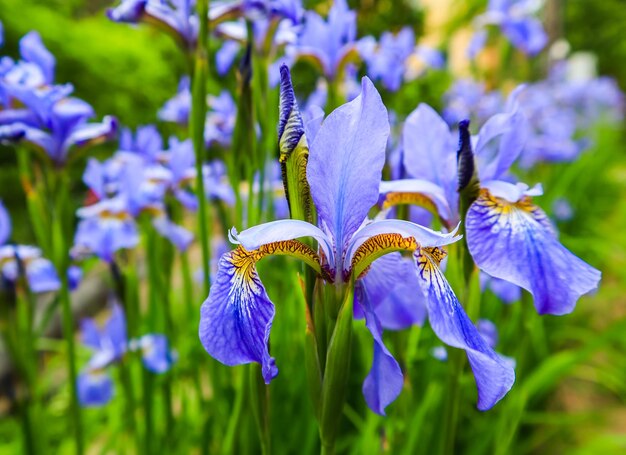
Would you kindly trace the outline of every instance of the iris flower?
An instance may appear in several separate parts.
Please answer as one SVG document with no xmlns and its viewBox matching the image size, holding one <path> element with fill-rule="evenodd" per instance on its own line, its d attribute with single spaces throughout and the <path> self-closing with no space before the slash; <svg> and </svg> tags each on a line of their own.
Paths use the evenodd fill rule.
<svg viewBox="0 0 626 455">
<path fill-rule="evenodd" d="M 496 115 L 486 122 L 473 141 L 469 133 L 469 121 L 462 121 L 459 125 L 461 139 L 457 155 L 464 165 L 458 165 L 464 180 L 474 175 L 481 185 L 478 197 L 470 206 L 464 219 L 467 245 L 474 260 L 480 269 L 493 277 L 502 279 L 526 289 L 533 295 L 535 307 L 539 313 L 561 315 L 573 311 L 578 298 L 596 288 L 601 276 L 600 272 L 584 262 L 559 243 L 555 229 L 544 212 L 532 202 L 532 197 L 543 194 L 540 185 L 530 188 L 522 183 L 511 183 L 510 167 L 522 152 L 528 131 L 525 118 L 516 107 L 510 112 Z M 425 206 L 438 215 L 444 224 L 455 223 L 459 216 L 455 174 L 449 175 L 455 164 L 455 148 L 447 125 L 431 107 L 422 104 L 407 119 L 403 132 L 405 168 L 412 179 L 384 182 L 380 189 L 386 196 L 385 204 L 412 203 Z"/>
<path fill-rule="evenodd" d="M 70 84 L 60 85 L 53 85 L 56 61 L 54 57 L 44 46 L 39 35 L 34 31 L 20 39 L 20 52 L 22 60 L 16 63 L 11 61 L 0 76 L 0 104 L 6 108 L 0 111 L 0 140 L 15 140 L 22 139 L 32 144 L 41 151 L 57 165 L 64 164 L 71 148 L 79 148 L 111 138 L 116 132 L 117 122 L 113 117 L 107 116 L 100 123 L 87 123 L 94 113 L 91 106 L 80 99 L 68 97 L 74 89 Z"/>
<path fill-rule="evenodd" d="M 10 237 L 12 229 L 10 215 L 0 200 L 0 274 L 3 280 L 12 284 L 16 283 L 20 277 L 24 277 L 30 290 L 35 293 L 54 291 L 58 290 L 61 284 L 56 271 L 51 261 L 43 257 L 40 249 L 36 247 L 24 245 L 16 245 L 7 243 Z"/>
<path fill-rule="evenodd" d="M 120 305 L 113 303 L 111 311 L 111 315 L 103 326 L 99 327 L 93 319 L 86 318 L 81 323 L 81 334 L 83 344 L 92 350 L 92 355 L 84 369 L 77 378 L 78 398 L 82 406 L 100 406 L 105 404 L 113 397 L 113 382 L 107 371 L 109 367 L 123 360 L 128 351 L 141 351 L 143 365 L 149 370 L 155 373 L 163 373 L 169 370 L 175 360 L 175 354 L 171 351 L 166 337 L 158 334 L 146 335 L 136 340 L 128 341 L 125 315 Z"/>
<path fill-rule="evenodd" d="M 275 309 L 255 268 L 258 261 L 272 254 L 295 256 L 314 269 L 326 284 L 341 289 L 354 280 L 358 283 L 357 302 L 374 339 L 373 367 L 364 382 L 363 391 L 368 405 L 377 413 L 384 414 L 384 408 L 396 398 L 402 389 L 403 375 L 397 362 L 383 343 L 381 323 L 376 313 L 378 295 L 367 287 L 368 269 L 374 261 L 391 252 L 408 251 L 412 253 L 412 266 L 419 285 L 413 290 L 416 300 L 423 293 L 433 329 L 443 342 L 466 351 L 477 381 L 479 409 L 488 409 L 504 396 L 514 382 L 514 372 L 483 340 L 461 306 L 439 267 L 439 263 L 445 254 L 442 247 L 459 240 L 454 231 L 444 234 L 407 221 L 395 220 L 368 221 L 368 212 L 377 200 L 389 129 L 387 110 L 371 81 L 365 77 L 362 81 L 362 92 L 356 99 L 338 108 L 326 118 L 310 146 L 306 177 L 318 217 L 318 226 L 299 220 L 280 220 L 259 225 L 238 233 L 233 227 L 229 237 L 238 247 L 222 255 L 216 277 L 209 294 L 201 309 L 200 340 L 209 354 L 227 366 L 256 362 L 261 364 L 263 378 L 267 384 L 279 373 L 274 360 L 270 355 L 268 343 Z M 298 112 L 288 71 L 284 71 L 281 89 L 288 94 L 282 97 L 279 132 L 281 148 L 287 150 L 306 143 L 301 118 Z M 298 239 L 305 237 L 313 238 L 319 247 L 315 249 Z"/>
<path fill-rule="evenodd" d="M 427 67 L 442 67 L 444 58 L 437 51 L 421 46 L 416 46 L 414 31 L 409 27 L 405 27 L 395 35 L 390 32 L 384 32 L 377 43 L 374 37 L 369 36 L 361 39 L 358 44 L 359 53 L 367 64 L 368 74 L 375 80 L 381 80 L 384 87 L 393 92 L 399 89 L 403 81 L 411 79 L 410 75 L 417 76 L 413 68 L 419 65 L 417 61 L 422 61 Z"/>
<path fill-rule="evenodd" d="M 540 21 L 535 17 L 537 1 L 531 0 L 489 0 L 487 12 L 476 18 L 479 28 L 471 41 L 468 53 L 472 59 L 482 48 L 487 40 L 486 31 L 484 27 L 488 25 L 497 25 L 514 47 L 531 56 L 540 52 L 547 45 L 548 37 Z"/>
<path fill-rule="evenodd" d="M 293 49 L 297 58 L 312 61 L 328 79 L 332 80 L 341 75 L 346 65 L 358 57 L 356 38 L 356 11 L 350 10 L 345 0 L 335 0 L 326 20 L 313 11 L 306 11 L 304 18 L 304 24 L 298 42 Z"/>
</svg>

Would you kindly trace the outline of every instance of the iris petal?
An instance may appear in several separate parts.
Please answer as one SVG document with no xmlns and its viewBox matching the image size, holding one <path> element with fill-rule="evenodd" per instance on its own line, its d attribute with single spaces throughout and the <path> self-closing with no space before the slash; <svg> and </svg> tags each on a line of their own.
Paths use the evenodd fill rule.
<svg viewBox="0 0 626 455">
<path fill-rule="evenodd" d="M 363 384 L 363 393 L 370 409 L 381 415 L 385 415 L 384 408 L 395 400 L 402 390 L 403 380 L 403 375 L 399 365 L 384 344 L 382 337 L 383 332 L 382 327 L 374 311 L 366 286 L 361 282 L 356 286 L 357 299 L 365 316 L 366 326 L 374 338 L 374 350 L 372 367 Z"/>
<path fill-rule="evenodd" d="M 601 273 L 574 255 L 559 243 L 544 212 L 525 198 L 515 203 L 508 202 L 503 199 L 494 197 L 488 190 L 483 189 L 479 197 L 470 207 L 467 214 L 466 223 L 467 242 L 471 254 L 479 267 L 490 275 L 509 281 L 531 292 L 534 298 L 535 307 L 540 314 L 551 314 L 560 315 L 570 313 L 574 308 L 579 297 L 597 287 L 601 277 Z"/>
<path fill-rule="evenodd" d="M 458 225 L 451 233 L 441 233 L 411 222 L 403 220 L 377 220 L 363 227 L 355 233 L 347 250 L 344 262 L 344 271 L 350 270 L 351 264 L 354 260 L 354 255 L 357 251 L 366 241 L 375 236 L 380 235 L 399 235 L 406 239 L 412 239 L 420 245 L 430 247 L 435 247 L 447 245 L 458 241 L 461 237 L 456 235 Z"/>
<path fill-rule="evenodd" d="M 487 344 L 465 312 L 438 266 L 432 252 L 424 248 L 418 248 L 414 256 L 417 262 L 421 286 L 425 296 L 429 319 L 432 329 L 443 342 L 451 346 L 465 350 L 476 381 L 478 392 L 478 410 L 487 410 L 494 406 L 511 388 L 515 379 L 514 368 L 492 349 Z"/>
<path fill-rule="evenodd" d="M 386 255 L 374 261 L 365 275 L 358 280 L 367 290 L 368 296 L 371 301 L 376 316 L 384 329 L 401 330 L 415 324 L 422 325 L 426 318 L 426 309 L 423 296 L 417 291 L 418 287 L 417 278 L 412 259 L 403 258 L 400 253 L 395 252 Z M 355 317 L 360 318 L 364 317 L 358 304 L 355 308 Z"/>
<path fill-rule="evenodd" d="M 418 179 L 402 179 L 404 180 L 386 181 L 381 182 L 380 187 L 380 193 L 387 196 L 383 206 L 383 210 L 393 205 L 404 203 L 409 203 L 421 206 L 437 214 L 446 222 L 451 222 L 453 217 L 446 195 L 443 189 L 430 181 Z M 403 197 L 406 196 L 412 195 L 415 197 Z"/>
<path fill-rule="evenodd" d="M 225 253 L 220 259 L 218 271 L 208 297 L 201 307 L 201 317 L 199 331 L 200 340 L 209 354 L 219 361 L 230 366 L 256 362 L 262 364 L 262 373 L 267 384 L 279 373 L 274 360 L 269 354 L 268 343 L 275 309 L 257 273 L 252 253 L 242 248 Z"/>
<path fill-rule="evenodd" d="M 362 81 L 362 93 L 357 98 L 333 111 L 324 121 L 313 142 L 310 146 L 310 155 L 307 170 L 307 176 L 321 225 L 326 227 L 333 233 L 337 254 L 340 258 L 347 242 L 355 231 L 359 228 L 372 206 L 377 202 L 379 194 L 378 188 L 385 159 L 385 151 L 389 129 L 388 115 L 380 96 L 370 80 L 365 77 Z"/>
<path fill-rule="evenodd" d="M 332 244 L 330 239 L 317 227 L 309 223 L 298 220 L 279 220 L 255 226 L 238 233 L 233 228 L 230 234 L 231 240 L 235 243 L 239 243 L 244 246 L 247 250 L 254 250 L 263 245 L 305 237 L 311 237 L 318 241 L 319 244 L 330 263 L 333 264 Z"/>
</svg>

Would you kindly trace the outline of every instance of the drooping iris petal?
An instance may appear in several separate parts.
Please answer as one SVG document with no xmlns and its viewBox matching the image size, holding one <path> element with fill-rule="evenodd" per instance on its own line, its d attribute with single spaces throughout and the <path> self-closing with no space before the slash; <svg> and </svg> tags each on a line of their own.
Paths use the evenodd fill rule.
<svg viewBox="0 0 626 455">
<path fill-rule="evenodd" d="M 361 283 L 357 283 L 355 291 L 357 295 L 357 300 L 365 316 L 366 326 L 374 339 L 374 350 L 372 367 L 363 384 L 363 393 L 369 407 L 378 414 L 385 415 L 384 409 L 396 399 L 402 390 L 403 380 L 403 375 L 399 365 L 384 344 L 382 336 L 383 332 L 381 324 L 376 315 L 366 286 Z"/>
<path fill-rule="evenodd" d="M 443 342 L 451 346 L 465 350 L 476 381 L 478 392 L 478 410 L 487 410 L 496 404 L 511 388 L 515 379 L 514 369 L 504 359 L 489 347 L 465 312 L 438 266 L 435 256 L 438 250 L 433 251 L 418 247 L 414 255 L 417 265 L 422 290 L 426 298 L 429 319 L 432 329 Z"/>
<path fill-rule="evenodd" d="M 415 268 L 412 260 L 402 257 L 400 253 L 394 252 L 381 257 L 373 262 L 365 275 L 359 279 L 360 286 L 366 289 L 371 305 L 376 317 L 384 329 L 401 330 L 415 324 L 422 325 L 426 318 L 426 309 L 423 296 L 419 290 Z M 361 307 L 365 304 L 355 305 L 355 317 L 360 318 L 364 317 Z M 357 299 L 361 294 L 357 293 Z"/>
<path fill-rule="evenodd" d="M 534 298 L 534 304 L 539 314 L 551 314 L 560 315 L 570 313 L 574 308 L 579 297 L 597 287 L 601 277 L 601 273 L 574 255 L 559 243 L 545 213 L 525 197 L 516 202 L 511 202 L 492 194 L 488 189 L 482 189 L 479 197 L 470 207 L 467 214 L 466 223 L 467 242 L 471 254 L 479 267 L 490 275 L 509 281 L 531 292 Z"/>
<path fill-rule="evenodd" d="M 209 295 L 201 308 L 201 317 L 199 331 L 199 337 L 204 347 L 211 356 L 226 365 L 232 366 L 254 362 L 261 364 L 263 378 L 267 384 L 279 373 L 274 359 L 270 356 L 268 346 L 270 331 L 275 312 L 274 307 L 256 271 L 254 254 L 241 248 L 226 253 L 221 257 L 217 274 L 211 287 Z"/>
<path fill-rule="evenodd" d="M 321 226 L 327 227 L 334 236 L 336 250 L 340 258 L 346 243 L 367 216 L 369 210 L 378 200 L 378 188 L 385 159 L 385 150 L 389 129 L 388 114 L 376 89 L 368 77 L 363 77 L 362 82 L 362 94 L 352 101 L 338 108 L 326 118 L 310 147 L 310 154 L 307 170 L 307 176 Z"/>
</svg>

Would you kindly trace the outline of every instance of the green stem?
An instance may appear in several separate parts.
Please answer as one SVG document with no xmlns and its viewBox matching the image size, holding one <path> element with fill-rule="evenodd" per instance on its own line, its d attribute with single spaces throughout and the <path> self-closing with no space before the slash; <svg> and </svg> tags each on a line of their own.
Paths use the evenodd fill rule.
<svg viewBox="0 0 626 455">
<path fill-rule="evenodd" d="M 75 436 L 76 452 L 81 455 L 84 451 L 84 442 L 80 408 L 78 403 L 77 382 L 77 375 L 74 333 L 75 327 L 68 281 L 67 271 L 69 263 L 69 258 L 67 238 L 67 230 L 64 226 L 68 212 L 67 208 L 69 190 L 67 176 L 60 169 L 55 176 L 52 194 L 56 197 L 52 220 L 53 246 L 57 246 L 54 257 L 61 284 L 60 295 L 62 310 L 62 323 L 64 337 L 67 345 L 68 365 L 68 374 L 71 392 L 70 403 L 70 414 L 73 420 Z"/>
<path fill-rule="evenodd" d="M 208 20 L 209 0 L 198 0 L 196 5 L 199 19 L 199 32 L 195 58 L 195 67 L 193 75 L 191 127 L 191 135 L 194 147 L 196 162 L 196 183 L 198 198 L 198 223 L 202 253 L 202 262 L 204 294 L 208 296 L 210 285 L 210 274 L 209 270 L 210 258 L 210 224 L 203 178 L 203 166 L 205 155 L 204 130 L 207 106 L 206 105 L 206 87 L 208 75 Z"/>
<path fill-rule="evenodd" d="M 248 366 L 249 371 L 248 375 L 254 418 L 261 445 L 261 450 L 263 455 L 270 455 L 271 449 L 269 410 L 269 387 L 264 382 L 261 374 L 261 370 L 259 364 L 252 364 Z"/>
</svg>

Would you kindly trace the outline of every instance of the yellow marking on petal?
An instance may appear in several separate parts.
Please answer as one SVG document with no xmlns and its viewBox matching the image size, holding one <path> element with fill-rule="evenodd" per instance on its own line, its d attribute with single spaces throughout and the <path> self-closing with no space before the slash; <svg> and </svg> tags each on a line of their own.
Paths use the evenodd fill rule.
<svg viewBox="0 0 626 455">
<path fill-rule="evenodd" d="M 383 210 L 398 205 L 403 205 L 407 204 L 416 205 L 424 208 L 437 215 L 437 208 L 433 201 L 429 197 L 422 193 L 406 192 L 392 192 L 387 194 L 382 206 Z"/>
<path fill-rule="evenodd" d="M 420 246 L 413 237 L 404 237 L 400 234 L 379 234 L 369 238 L 357 248 L 352 258 L 351 265 L 351 269 L 356 277 L 360 277 L 362 273 L 366 272 L 371 263 L 380 257 L 391 252 L 398 251 L 408 251 L 413 252 Z"/>
<path fill-rule="evenodd" d="M 302 260 L 314 269 L 318 274 L 323 275 L 325 274 L 321 266 L 320 258 L 314 250 L 300 241 L 294 240 L 274 242 L 262 246 L 257 249 L 249 251 L 240 245 L 235 250 L 231 252 L 231 262 L 239 274 L 245 277 L 249 282 L 255 272 L 255 264 L 266 256 L 273 255 L 286 255 L 298 258 Z"/>
<path fill-rule="evenodd" d="M 480 192 L 479 196 L 475 203 L 487 209 L 488 216 L 493 224 L 502 224 L 511 222 L 511 217 L 516 214 L 530 217 L 532 219 L 554 235 L 556 235 L 555 229 L 551 222 L 543 210 L 532 202 L 531 196 L 523 196 L 519 201 L 512 203 L 502 198 L 495 197 L 488 189 L 484 188 Z"/>
<path fill-rule="evenodd" d="M 426 194 L 417 192 L 392 192 L 387 193 L 382 205 L 382 209 L 385 210 L 398 205 L 413 205 L 424 208 L 435 216 L 439 218 L 442 223 L 449 228 L 450 228 L 449 222 L 442 218 L 434 201 Z"/>
<path fill-rule="evenodd" d="M 438 282 L 438 278 L 441 273 L 438 269 L 442 260 L 448 255 L 445 249 L 441 247 L 423 247 L 418 248 L 414 256 L 417 264 L 417 268 L 421 278 L 431 285 Z M 433 283 L 433 278 L 435 279 Z"/>
</svg>

